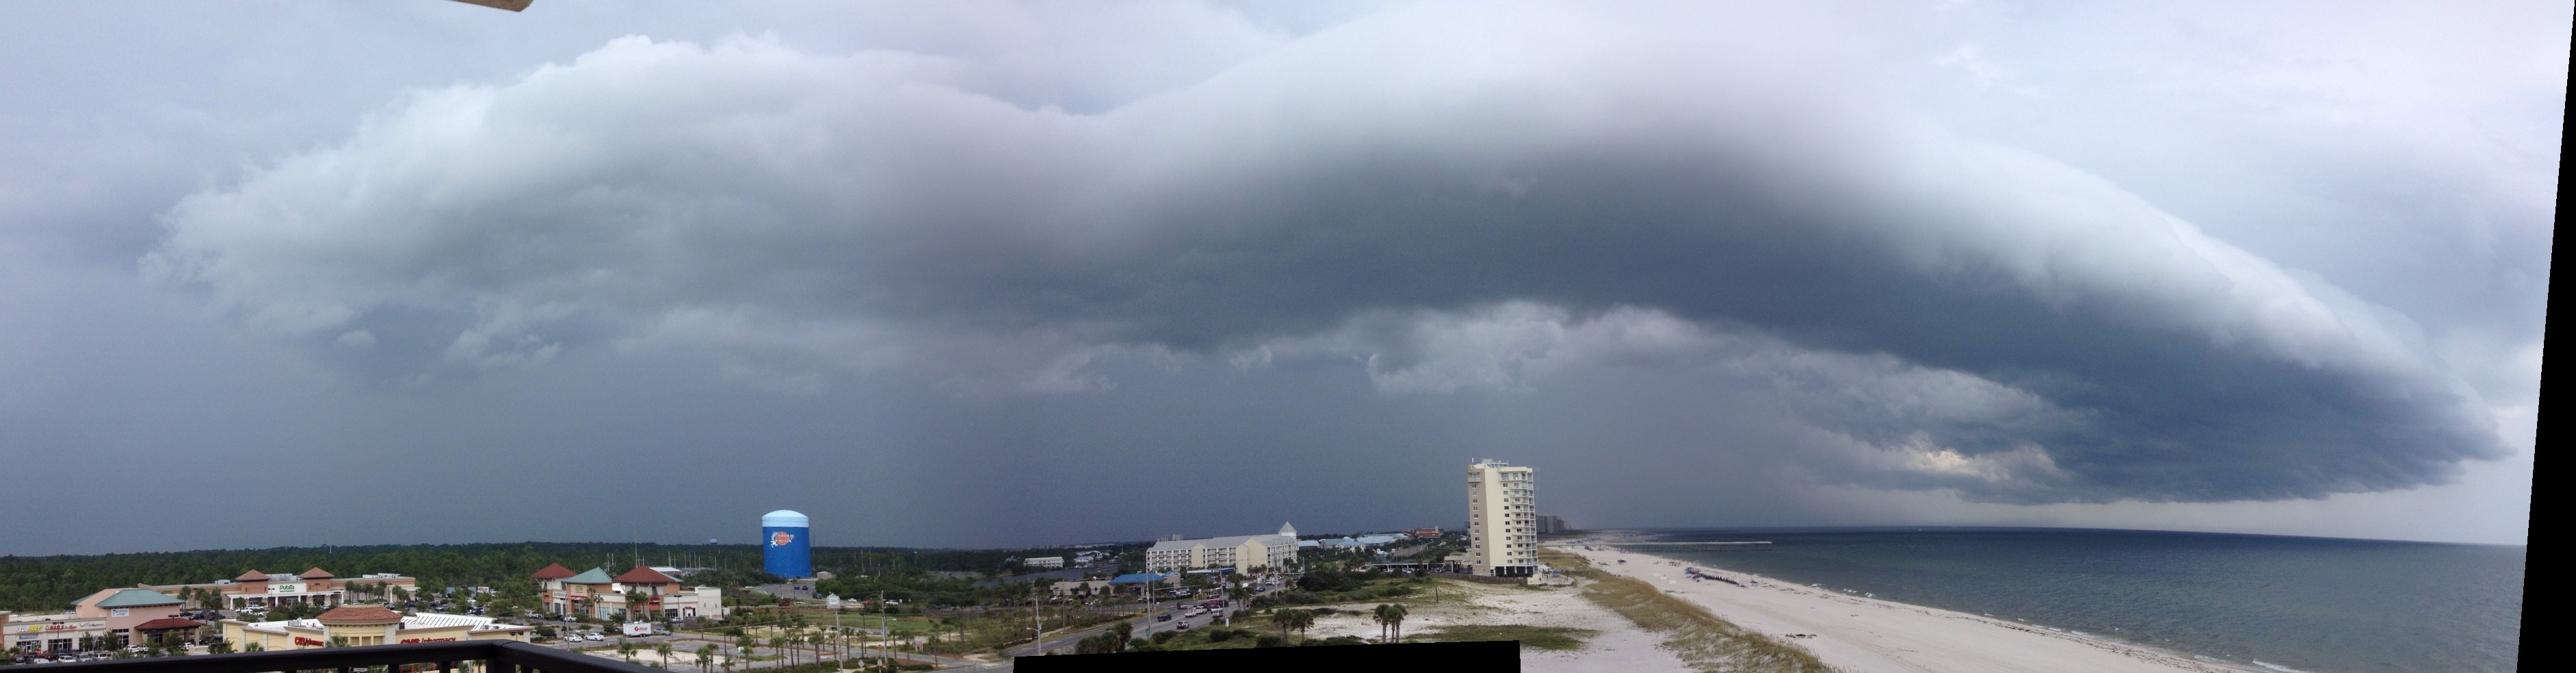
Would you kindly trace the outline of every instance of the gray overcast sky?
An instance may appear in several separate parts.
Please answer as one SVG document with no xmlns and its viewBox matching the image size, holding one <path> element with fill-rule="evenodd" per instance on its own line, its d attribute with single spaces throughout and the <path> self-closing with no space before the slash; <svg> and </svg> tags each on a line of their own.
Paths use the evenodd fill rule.
<svg viewBox="0 0 2576 673">
<path fill-rule="evenodd" d="M 2572 11 L 2568 2 L 2142 3 L 1893 2 L 1632 4 L 581 2 L 543 0 L 521 14 L 437 1 L 18 4 L 0 36 L 0 499 L 11 508 L 0 553 L 34 554 L 334 543 L 750 538 L 762 511 L 806 510 L 823 544 L 991 546 L 1258 532 L 1287 519 L 1313 532 L 1458 524 L 1461 465 L 1491 456 L 1541 468 L 1543 509 L 1585 527 L 1897 524 L 2104 526 L 2518 543 L 2525 537 Z"/>
</svg>

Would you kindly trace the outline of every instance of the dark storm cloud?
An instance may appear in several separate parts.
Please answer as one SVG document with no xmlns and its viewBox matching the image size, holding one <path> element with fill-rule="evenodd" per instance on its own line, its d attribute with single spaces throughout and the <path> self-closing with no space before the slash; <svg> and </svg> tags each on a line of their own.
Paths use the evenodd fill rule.
<svg viewBox="0 0 2576 673">
<path fill-rule="evenodd" d="M 632 37 L 506 83 L 422 91 L 364 123 L 342 144 L 278 160 L 168 211 L 169 238 L 142 263 L 147 277 L 200 288 L 246 325 L 296 337 L 368 371 L 400 376 L 543 366 L 573 349 L 707 348 L 724 355 L 726 375 L 765 387 L 816 391 L 854 373 L 916 369 L 966 394 L 1098 390 L 1118 383 L 1090 365 L 1103 359 L 1225 358 L 1248 367 L 1298 358 L 1360 356 L 1381 389 L 1396 393 L 1537 387 L 1551 370 L 1662 362 L 1762 384 L 1830 441 L 1801 450 L 1818 479 L 1880 487 L 1955 489 L 1971 498 L 2015 502 L 2282 499 L 2440 483 L 2464 460 L 2502 454 L 2493 419 L 2404 317 L 2231 245 L 2105 180 L 2026 151 L 1960 139 L 1889 104 L 1830 84 L 1875 76 L 1777 28 L 1792 17 L 1602 16 L 1543 7 L 1501 12 L 1431 7 L 1396 10 L 1299 39 L 1193 85 L 1086 114 L 984 94 L 954 61 L 900 52 L 817 55 L 761 39 L 702 46 Z"/>
</svg>

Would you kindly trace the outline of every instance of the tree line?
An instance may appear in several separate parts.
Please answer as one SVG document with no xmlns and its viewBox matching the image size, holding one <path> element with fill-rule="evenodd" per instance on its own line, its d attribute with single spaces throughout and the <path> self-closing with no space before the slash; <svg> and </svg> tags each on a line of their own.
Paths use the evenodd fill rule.
<svg viewBox="0 0 2576 673">
<path fill-rule="evenodd" d="M 105 588 L 206 583 L 230 579 L 252 569 L 267 573 L 298 573 L 319 566 L 345 582 L 358 582 L 365 573 L 393 573 L 416 578 L 422 592 L 434 593 L 449 587 L 490 586 L 505 596 L 531 595 L 535 590 L 530 574 L 552 562 L 579 571 L 598 566 L 614 574 L 638 564 L 712 569 L 686 579 L 692 583 L 731 587 L 776 583 L 783 580 L 762 572 L 763 556 L 760 545 L 692 545 L 524 542 L 426 545 L 374 545 L 45 556 L 0 556 L 0 610 L 33 613 L 62 611 L 82 597 Z M 963 575 L 1008 575 L 1018 570 L 1017 559 L 1064 550 L 978 550 L 818 547 L 813 550 L 814 567 L 844 578 L 817 588 L 853 597 L 889 590 L 889 597 L 922 599 L 932 597 L 970 599 L 978 593 Z"/>
</svg>

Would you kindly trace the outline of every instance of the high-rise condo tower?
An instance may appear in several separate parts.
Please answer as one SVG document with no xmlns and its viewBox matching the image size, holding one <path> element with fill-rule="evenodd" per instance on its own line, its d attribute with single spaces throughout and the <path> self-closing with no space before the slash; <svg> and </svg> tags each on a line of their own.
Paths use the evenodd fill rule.
<svg viewBox="0 0 2576 673">
<path fill-rule="evenodd" d="M 1534 479 L 1535 471 L 1532 467 L 1516 467 L 1500 461 L 1486 459 L 1471 464 L 1468 469 L 1468 490 L 1470 505 L 1468 558 L 1476 575 L 1526 577 L 1534 574 L 1537 564 L 1536 547 Z"/>
</svg>

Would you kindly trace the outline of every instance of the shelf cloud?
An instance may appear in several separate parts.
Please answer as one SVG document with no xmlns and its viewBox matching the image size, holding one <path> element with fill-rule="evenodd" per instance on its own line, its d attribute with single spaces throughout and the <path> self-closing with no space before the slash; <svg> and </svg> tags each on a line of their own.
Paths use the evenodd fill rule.
<svg viewBox="0 0 2576 673">
<path fill-rule="evenodd" d="M 1085 111 L 1032 103 L 981 86 L 953 60 L 894 50 L 821 55 L 763 37 L 696 43 L 630 36 L 507 81 L 420 90 L 369 117 L 343 140 L 262 164 L 165 211 L 166 238 L 140 262 L 148 280 L 197 289 L 240 325 L 297 341 L 368 377 L 435 377 L 545 367 L 570 350 L 702 349 L 719 355 L 726 379 L 796 395 L 888 370 L 924 374 L 955 395 L 1084 395 L 1121 385 L 1102 358 L 1255 369 L 1302 361 L 1357 361 L 1383 396 L 1518 394 L 1587 367 L 1684 370 L 1766 391 L 1832 446 L 1798 448 L 1797 465 L 1826 483 L 1955 491 L 1970 499 L 2017 503 L 2284 500 L 2444 483 L 2467 461 L 2506 453 L 2487 405 L 2405 315 L 2237 246 L 2107 179 L 2030 150 L 1964 138 L 1892 101 L 1831 84 L 1878 75 L 1834 50 L 1771 36 L 1756 23 L 1689 22 L 1562 8 L 1400 8 L 1284 42 L 1199 81 Z"/>
</svg>

